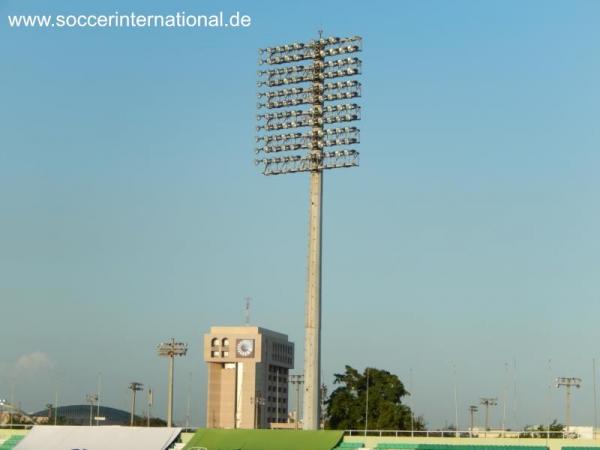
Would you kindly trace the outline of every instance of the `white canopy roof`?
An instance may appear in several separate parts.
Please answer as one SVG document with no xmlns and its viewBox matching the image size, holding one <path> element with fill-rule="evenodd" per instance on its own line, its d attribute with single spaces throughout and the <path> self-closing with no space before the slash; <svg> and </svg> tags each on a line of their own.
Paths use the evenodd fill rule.
<svg viewBox="0 0 600 450">
<path fill-rule="evenodd" d="M 181 428 L 105 426 L 51 426 L 34 426 L 20 443 L 15 448 L 15 450 L 154 450 L 166 450 L 171 445 L 181 432 Z"/>
</svg>

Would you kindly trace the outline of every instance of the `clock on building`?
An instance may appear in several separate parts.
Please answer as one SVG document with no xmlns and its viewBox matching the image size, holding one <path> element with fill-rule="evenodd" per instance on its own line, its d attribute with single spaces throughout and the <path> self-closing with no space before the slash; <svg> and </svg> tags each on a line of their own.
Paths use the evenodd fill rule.
<svg viewBox="0 0 600 450">
<path fill-rule="evenodd" d="M 236 346 L 236 352 L 237 356 L 242 357 L 250 357 L 254 356 L 254 339 L 238 339 Z"/>
</svg>

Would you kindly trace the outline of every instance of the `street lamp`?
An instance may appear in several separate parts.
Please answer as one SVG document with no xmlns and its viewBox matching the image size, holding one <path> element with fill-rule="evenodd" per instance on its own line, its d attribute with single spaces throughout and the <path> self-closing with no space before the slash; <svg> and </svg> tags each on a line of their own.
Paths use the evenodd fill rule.
<svg viewBox="0 0 600 450">
<path fill-rule="evenodd" d="M 314 430 L 319 428 L 321 345 L 321 275 L 323 171 L 327 169 L 345 168 L 358 166 L 359 152 L 351 147 L 359 143 L 359 128 L 346 125 L 360 119 L 361 107 L 353 101 L 361 96 L 361 83 L 353 78 L 361 73 L 362 61 L 352 55 L 362 50 L 362 37 L 324 37 L 318 39 L 267 48 L 259 50 L 259 64 L 266 68 L 258 71 L 258 87 L 263 90 L 258 93 L 257 138 L 256 154 L 261 156 L 254 162 L 261 166 L 264 175 L 275 175 L 302 172 L 310 172 L 310 194 L 307 293 L 306 303 L 304 368 L 305 372 L 303 429 Z"/>
<path fill-rule="evenodd" d="M 177 342 L 172 337 L 171 341 L 159 344 L 158 351 L 159 356 L 168 357 L 169 359 L 169 376 L 168 399 L 167 422 L 167 427 L 172 427 L 173 401 L 174 379 L 174 360 L 175 356 L 182 356 L 186 355 L 188 347 L 187 343 Z"/>
<path fill-rule="evenodd" d="M 131 382 L 129 386 L 129 388 L 132 392 L 131 414 L 130 419 L 130 426 L 134 425 L 135 410 L 136 402 L 136 393 L 143 390 L 143 384 L 139 382 Z"/>
</svg>

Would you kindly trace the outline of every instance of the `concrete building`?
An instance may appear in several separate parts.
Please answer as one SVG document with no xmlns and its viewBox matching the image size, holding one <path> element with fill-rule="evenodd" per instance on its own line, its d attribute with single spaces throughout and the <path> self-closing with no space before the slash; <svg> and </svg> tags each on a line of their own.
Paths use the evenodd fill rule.
<svg viewBox="0 0 600 450">
<path fill-rule="evenodd" d="M 204 359 L 208 366 L 207 421 L 207 428 L 268 428 L 271 423 L 283 423 L 288 421 L 288 371 L 294 367 L 294 344 L 289 341 L 287 335 L 258 327 L 248 326 L 238 327 L 211 327 L 210 332 L 204 336 Z"/>
</svg>

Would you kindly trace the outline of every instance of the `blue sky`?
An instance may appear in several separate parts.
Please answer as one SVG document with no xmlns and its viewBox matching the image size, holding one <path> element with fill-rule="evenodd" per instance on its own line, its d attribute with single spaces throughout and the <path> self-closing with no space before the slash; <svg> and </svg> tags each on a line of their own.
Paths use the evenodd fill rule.
<svg viewBox="0 0 600 450">
<path fill-rule="evenodd" d="M 323 315 L 324 380 L 347 365 L 386 368 L 407 381 L 412 368 L 414 409 L 434 428 L 454 421 L 454 377 L 458 392 L 459 426 L 467 426 L 467 407 L 483 396 L 499 396 L 502 404 L 492 414 L 492 422 L 500 424 L 504 397 L 510 427 L 563 418 L 563 393 L 547 386 L 554 376 L 580 376 L 584 387 L 574 395 L 573 422 L 592 424 L 592 361 L 598 354 L 600 211 L 597 203 L 600 130 L 598 1 L 303 1 L 148 0 L 70 1 L 0 0 L 0 290 L 1 308 L 0 397 L 14 397 L 27 410 L 39 409 L 59 392 L 60 403 L 79 403 L 94 389 L 101 371 L 103 403 L 127 409 L 129 381 L 140 381 L 155 389 L 156 411 L 164 411 L 167 364 L 155 355 L 155 345 L 173 336 L 190 344 L 189 356 L 177 362 L 176 420 L 185 421 L 188 380 L 192 380 L 192 425 L 204 424 L 205 370 L 201 353 L 202 334 L 211 326 L 243 323 L 244 297 L 252 297 L 252 323 L 288 333 L 297 345 L 297 368 L 301 370 L 308 196 L 307 176 L 263 177 L 253 163 L 257 47 L 313 38 L 322 27 L 327 35 L 364 36 L 361 168 L 325 174 Z M 6 14 L 210 13 L 221 10 L 252 15 L 253 25 L 246 29 L 9 29 Z"/>
</svg>

